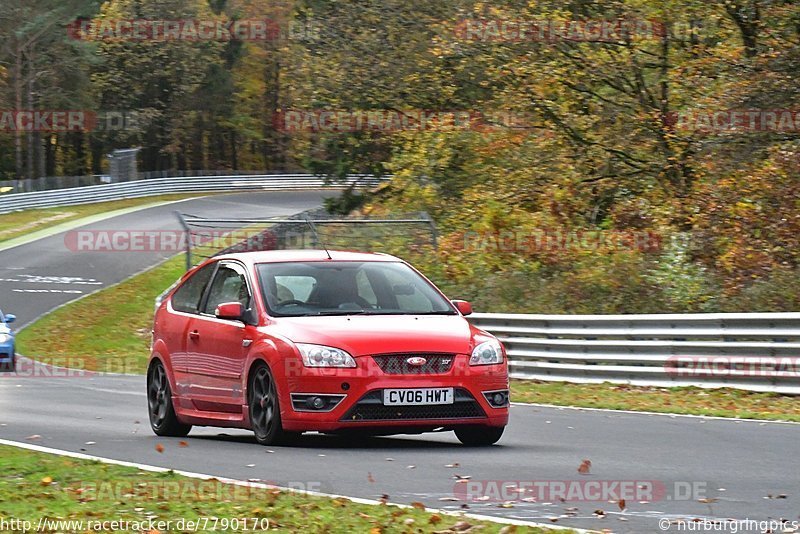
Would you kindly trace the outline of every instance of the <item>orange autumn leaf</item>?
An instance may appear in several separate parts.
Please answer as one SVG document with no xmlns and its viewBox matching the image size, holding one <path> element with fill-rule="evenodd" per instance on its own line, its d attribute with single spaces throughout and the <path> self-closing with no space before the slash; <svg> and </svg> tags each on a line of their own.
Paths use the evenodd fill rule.
<svg viewBox="0 0 800 534">
<path fill-rule="evenodd" d="M 577 470 L 579 474 L 589 474 L 591 466 L 591 461 L 587 459 L 584 459 L 581 463 Z"/>
</svg>

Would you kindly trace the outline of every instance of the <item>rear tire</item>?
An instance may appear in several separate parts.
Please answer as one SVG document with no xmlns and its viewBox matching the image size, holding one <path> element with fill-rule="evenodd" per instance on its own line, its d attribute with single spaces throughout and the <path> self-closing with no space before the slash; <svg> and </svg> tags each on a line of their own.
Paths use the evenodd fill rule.
<svg viewBox="0 0 800 534">
<path fill-rule="evenodd" d="M 468 446 L 489 446 L 495 444 L 502 437 L 505 427 L 487 427 L 469 427 L 459 428 L 454 431 L 456 435 L 463 445 Z"/>
<path fill-rule="evenodd" d="M 178 419 L 174 409 L 169 381 L 162 362 L 156 360 L 150 367 L 147 376 L 148 411 L 152 430 L 156 435 L 166 437 L 185 437 L 192 429 L 191 425 L 181 423 Z"/>
<path fill-rule="evenodd" d="M 253 368 L 249 381 L 248 394 L 249 413 L 252 430 L 258 443 L 262 445 L 289 444 L 298 438 L 300 433 L 285 431 L 282 426 L 280 411 L 279 396 L 276 384 L 270 371 L 266 364 L 262 363 Z"/>
</svg>

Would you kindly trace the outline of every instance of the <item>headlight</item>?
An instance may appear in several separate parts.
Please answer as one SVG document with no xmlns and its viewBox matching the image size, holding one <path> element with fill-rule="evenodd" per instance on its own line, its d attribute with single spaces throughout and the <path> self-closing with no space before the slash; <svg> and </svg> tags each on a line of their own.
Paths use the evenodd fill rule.
<svg viewBox="0 0 800 534">
<path fill-rule="evenodd" d="M 482 343 L 475 347 L 470 358 L 470 365 L 481 365 L 498 364 L 503 362 L 503 350 L 498 340 L 491 340 Z"/>
<path fill-rule="evenodd" d="M 5 343 L 11 340 L 11 336 L 8 334 L 0 334 L 0 343 Z"/>
<path fill-rule="evenodd" d="M 296 345 L 300 351 L 305 367 L 329 367 L 356 368 L 356 363 L 352 356 L 348 353 L 342 350 L 336 348 L 318 345 L 298 343 Z"/>
</svg>

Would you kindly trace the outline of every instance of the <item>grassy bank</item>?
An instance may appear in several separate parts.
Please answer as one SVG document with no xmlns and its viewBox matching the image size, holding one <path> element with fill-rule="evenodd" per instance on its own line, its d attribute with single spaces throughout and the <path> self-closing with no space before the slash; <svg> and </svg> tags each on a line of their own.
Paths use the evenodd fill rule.
<svg viewBox="0 0 800 534">
<path fill-rule="evenodd" d="M 20 352 L 35 359 L 93 370 L 133 373 L 143 373 L 147 363 L 154 298 L 184 273 L 184 258 L 180 256 L 112 288 L 106 289 L 56 311 L 23 330 L 17 338 Z M 794 397 L 729 389 L 706 390 L 698 388 L 661 388 L 603 384 L 540 383 L 527 381 L 512 381 L 512 401 L 560 405 L 729 417 L 800 421 L 800 405 Z"/>
<path fill-rule="evenodd" d="M 146 272 L 115 286 L 103 290 L 59 309 L 22 330 L 17 337 L 18 351 L 36 360 L 90 370 L 131 373 L 144 373 L 149 352 L 155 298 L 185 272 L 185 258 L 179 255 Z"/>
<path fill-rule="evenodd" d="M 576 384 L 560 382 L 538 382 L 515 380 L 512 384 L 512 400 L 516 402 L 526 402 L 620 410 L 642 411 L 772 420 L 800 421 L 800 404 L 796 397 L 769 393 L 760 393 L 728 388 L 720 389 L 707 389 L 692 387 L 680 387 L 670 388 L 630 386 L 623 384 Z"/>
<path fill-rule="evenodd" d="M 466 522 L 486 533 L 500 532 L 502 525 L 433 513 L 420 509 L 356 504 L 347 500 L 307 496 L 263 488 L 231 486 L 214 480 L 204 481 L 180 476 L 173 473 L 153 473 L 131 468 L 35 452 L 0 445 L 0 519 L 7 521 L 14 519 L 31 521 L 35 527 L 43 516 L 52 520 L 95 522 L 117 520 L 143 523 L 151 518 L 155 521 L 201 521 L 205 518 L 219 518 L 218 531 L 237 532 L 260 530 L 268 524 L 270 531 L 304 532 L 313 526 L 316 532 L 368 532 L 372 533 L 448 531 L 460 522 Z M 49 524 L 48 532 L 92 531 L 86 522 L 83 527 Z M 548 531 L 539 528 L 507 527 L 506 532 L 541 534 Z M 170 531 L 212 531 L 211 527 L 195 529 L 173 527 Z M 130 532 L 130 529 L 103 528 L 108 532 Z M 221 528 L 227 518 L 229 528 Z"/>
</svg>

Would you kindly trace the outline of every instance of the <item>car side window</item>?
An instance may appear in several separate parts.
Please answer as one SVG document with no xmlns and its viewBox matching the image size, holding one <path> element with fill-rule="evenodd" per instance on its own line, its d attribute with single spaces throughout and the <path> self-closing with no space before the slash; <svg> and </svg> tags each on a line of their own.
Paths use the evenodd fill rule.
<svg viewBox="0 0 800 534">
<path fill-rule="evenodd" d="M 173 295 L 171 301 L 173 309 L 183 312 L 190 313 L 197 313 L 204 290 L 217 264 L 212 263 L 202 268 L 192 275 Z"/>
<path fill-rule="evenodd" d="M 246 309 L 250 308 L 250 303 L 251 299 L 244 273 L 230 265 L 221 265 L 216 274 L 210 288 L 208 298 L 204 309 L 204 313 L 213 314 L 218 306 L 223 303 L 232 302 L 239 302 Z"/>
</svg>

